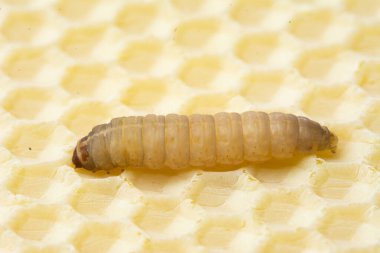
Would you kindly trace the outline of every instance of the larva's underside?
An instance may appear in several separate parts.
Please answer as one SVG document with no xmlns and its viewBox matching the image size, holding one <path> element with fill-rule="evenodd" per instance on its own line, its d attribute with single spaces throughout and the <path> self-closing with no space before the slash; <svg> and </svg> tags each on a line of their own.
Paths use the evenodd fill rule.
<svg viewBox="0 0 380 253">
<path fill-rule="evenodd" d="M 213 167 L 219 165 L 238 165 L 244 162 L 259 162 L 268 160 L 272 158 L 291 158 L 297 153 L 311 154 L 318 151 L 327 150 L 335 152 L 338 140 L 336 136 L 326 127 L 307 118 L 283 113 L 269 113 L 248 111 L 241 114 L 220 112 L 214 115 L 201 115 L 197 114 L 188 116 L 172 114 L 164 116 L 159 115 L 135 116 L 116 118 L 109 123 L 96 126 L 90 133 L 78 142 L 73 155 L 73 162 L 76 167 L 81 167 L 93 171 L 128 167 L 144 167 L 152 169 L 182 169 L 190 167 Z"/>
</svg>

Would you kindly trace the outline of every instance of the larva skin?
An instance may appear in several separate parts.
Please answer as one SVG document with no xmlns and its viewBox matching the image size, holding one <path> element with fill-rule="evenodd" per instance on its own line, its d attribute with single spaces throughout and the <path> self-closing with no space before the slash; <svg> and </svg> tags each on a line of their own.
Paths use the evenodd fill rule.
<svg viewBox="0 0 380 253">
<path fill-rule="evenodd" d="M 307 118 L 278 112 L 270 113 L 248 111 L 241 114 L 220 112 L 214 115 L 201 115 L 197 114 L 188 116 L 170 114 L 165 116 L 159 115 L 135 116 L 116 118 L 109 123 L 96 126 L 87 136 L 79 140 L 74 152 L 72 160 L 76 167 L 82 167 L 91 171 L 108 170 L 117 167 L 144 167 L 152 169 L 182 169 L 190 167 L 213 167 L 217 165 L 238 165 L 244 162 L 259 162 L 268 160 L 272 158 L 289 158 L 298 153 L 308 154 L 324 150 L 335 152 L 338 140 L 336 136 L 326 127 Z"/>
</svg>

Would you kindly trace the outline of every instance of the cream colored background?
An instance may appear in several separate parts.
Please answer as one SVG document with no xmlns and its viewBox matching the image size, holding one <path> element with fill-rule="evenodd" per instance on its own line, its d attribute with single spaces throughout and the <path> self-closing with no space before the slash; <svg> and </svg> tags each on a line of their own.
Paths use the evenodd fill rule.
<svg viewBox="0 0 380 253">
<path fill-rule="evenodd" d="M 380 1 L 376 0 L 280 0 L 191 1 L 181 0 L 138 1 L 74 0 L 0 0 L 0 252 L 380 252 Z M 112 117 L 153 113 L 214 113 L 220 111 L 242 112 L 246 110 L 283 111 L 307 116 L 329 126 L 341 138 L 337 155 L 309 156 L 303 159 L 255 165 L 232 171 L 186 171 L 178 173 L 128 170 L 120 174 L 90 173 L 73 169 L 70 159 L 77 140 L 97 124 L 108 122 Z"/>
</svg>

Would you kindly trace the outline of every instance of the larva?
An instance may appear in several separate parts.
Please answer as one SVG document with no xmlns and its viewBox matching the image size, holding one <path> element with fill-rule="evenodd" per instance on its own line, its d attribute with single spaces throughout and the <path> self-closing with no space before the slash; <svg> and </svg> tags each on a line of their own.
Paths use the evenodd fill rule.
<svg viewBox="0 0 380 253">
<path fill-rule="evenodd" d="M 79 140 L 73 154 L 72 160 L 76 167 L 82 167 L 89 170 L 95 171 L 103 169 L 108 170 L 115 167 L 146 167 L 152 169 L 183 169 L 189 167 L 213 167 L 217 165 L 238 165 L 244 162 L 257 162 L 264 161 L 274 158 L 289 158 L 298 153 L 313 153 L 317 151 L 328 150 L 335 152 L 337 146 L 338 138 L 326 127 L 307 118 L 278 112 L 270 113 L 248 111 L 241 114 L 221 112 L 214 115 L 202 115 L 196 114 L 188 116 L 171 114 L 165 116 L 150 114 L 146 116 L 131 116 L 112 119 L 110 123 L 96 126 L 88 135 Z"/>
</svg>

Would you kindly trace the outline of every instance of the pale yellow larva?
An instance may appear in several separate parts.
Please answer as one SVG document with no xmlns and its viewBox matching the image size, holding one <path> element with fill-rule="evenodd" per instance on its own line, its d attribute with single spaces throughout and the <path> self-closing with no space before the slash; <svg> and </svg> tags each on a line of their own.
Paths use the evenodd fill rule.
<svg viewBox="0 0 380 253">
<path fill-rule="evenodd" d="M 241 114 L 220 112 L 214 115 L 201 115 L 197 114 L 188 116 L 172 114 L 165 116 L 157 115 L 135 116 L 116 118 L 109 123 L 96 126 L 87 136 L 79 140 L 73 155 L 73 162 L 75 166 L 94 171 L 103 169 L 107 170 L 117 167 L 144 167 L 152 169 L 182 169 L 190 167 L 213 167 L 219 165 L 238 165 L 244 162 L 259 162 L 268 160 L 272 158 L 291 158 L 297 153 L 312 153 L 323 150 L 330 150 L 335 153 L 338 140 L 336 136 L 326 127 L 307 118 L 283 113 L 269 113 L 248 111 Z"/>
</svg>

